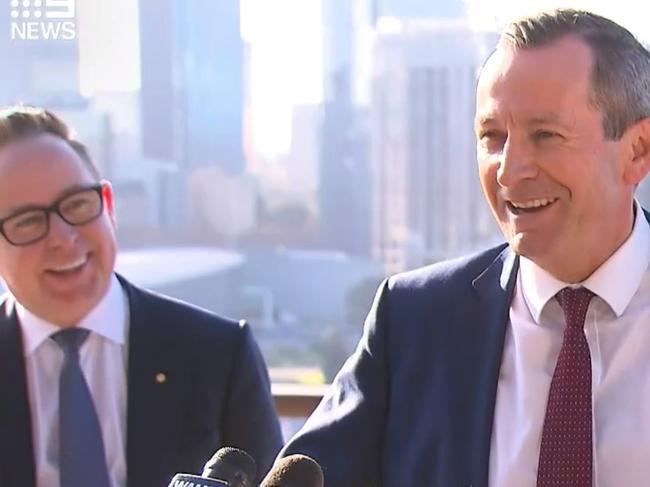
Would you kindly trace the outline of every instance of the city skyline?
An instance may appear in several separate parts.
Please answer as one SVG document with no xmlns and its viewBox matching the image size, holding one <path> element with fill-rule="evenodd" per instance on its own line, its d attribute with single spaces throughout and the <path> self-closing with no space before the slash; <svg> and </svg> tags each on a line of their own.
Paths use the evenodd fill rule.
<svg viewBox="0 0 650 487">
<path fill-rule="evenodd" d="M 107 2 L 86 0 L 78 2 L 77 11 L 86 21 L 78 27 L 81 40 L 81 84 L 83 93 L 91 93 L 95 91 L 129 91 L 139 89 L 139 52 L 137 48 L 138 30 L 138 4 L 130 0 L 114 0 Z M 508 17 L 520 15 L 533 10 L 558 6 L 591 9 L 621 23 L 644 41 L 650 40 L 650 30 L 643 14 L 650 13 L 650 7 L 630 0 L 621 0 L 614 4 L 606 0 L 573 0 L 562 2 L 554 0 L 533 0 L 524 4 L 515 0 L 495 0 L 487 4 L 478 0 L 466 0 L 467 9 L 473 19 L 481 17 L 491 23 L 504 21 Z M 258 0 L 242 0 L 242 28 L 245 37 L 256 37 L 264 28 L 264 24 L 280 25 L 296 23 L 297 18 L 306 17 L 320 17 L 321 0 L 279 0 L 274 3 L 275 10 L 266 2 Z M 309 37 L 319 38 L 319 33 L 303 29 L 303 33 Z M 307 42 L 295 47 L 306 51 L 312 46 Z M 287 29 L 272 29 L 280 38 Z M 296 15 L 286 16 L 281 14 L 289 9 Z M 114 67 L 122 65 L 126 68 L 117 73 Z M 302 100 L 306 105 L 315 100 Z M 264 41 L 268 41 L 269 35 L 263 35 Z M 285 8 L 277 8 L 280 2 Z M 114 35 L 119 28 L 120 36 Z"/>
<path fill-rule="evenodd" d="M 171 278 L 145 284 L 231 316 L 249 319 L 260 334 L 264 351 L 272 365 L 320 363 L 324 370 L 335 370 L 354 343 L 378 282 L 385 276 L 488 246 L 503 239 L 483 198 L 477 173 L 473 126 L 476 72 L 496 41 L 496 31 L 480 32 L 478 19 L 493 21 L 512 2 L 501 0 L 488 13 L 477 1 L 445 0 L 443 20 L 421 19 L 426 5 L 413 0 L 399 5 L 405 20 L 376 23 L 381 0 L 242 0 L 240 42 L 234 6 L 228 13 L 215 0 L 78 0 L 77 24 L 80 60 L 30 53 L 37 44 L 13 45 L 0 39 L 0 51 L 8 44 L 10 67 L 4 96 L 35 85 L 33 103 L 42 102 L 75 127 L 114 188 L 120 245 L 139 266 L 131 271 L 135 279 L 152 279 L 167 270 L 175 271 Z M 603 13 L 629 26 L 640 38 L 647 29 L 630 16 L 630 0 L 621 0 L 629 8 L 623 15 L 601 1 Z M 217 19 L 229 24 L 229 44 L 215 41 Z M 44 97 L 61 85 L 78 97 L 60 97 L 58 105 Z M 143 20 L 150 20 L 149 46 L 141 50 L 139 35 Z M 211 144 L 194 144 L 202 155 L 189 160 L 186 141 L 207 139 Z M 215 71 L 228 77 L 230 91 L 215 83 Z M 640 203 L 650 200 L 650 182 L 638 191 Z M 469 7 L 468 19 L 458 20 L 459 4 Z M 219 53 L 230 64 L 213 69 Z M 211 265 L 221 255 L 234 265 Z M 151 7 L 141 19 L 137 9 L 146 2 Z M 228 144 L 216 145 L 226 126 Z M 140 90 L 141 64 L 149 71 Z M 70 51 L 75 43 L 48 46 Z M 154 131 L 158 122 L 170 130 Z M 246 161 L 238 154 L 244 145 Z M 326 15 L 325 2 L 333 9 Z"/>
<path fill-rule="evenodd" d="M 294 106 L 321 103 L 323 98 L 322 21 L 322 0 L 278 0 L 272 3 L 261 0 L 242 0 L 242 32 L 244 39 L 252 44 L 251 120 L 255 144 L 259 153 L 269 156 L 276 156 L 287 153 L 290 149 L 291 114 Z M 97 91 L 130 91 L 139 89 L 138 5 L 131 0 L 114 0 L 107 2 L 85 0 L 78 3 L 80 50 L 80 84 L 82 94 L 89 95 Z M 622 0 L 613 4 L 605 0 L 572 0 L 561 5 L 590 9 L 607 16 L 627 27 L 642 40 L 650 40 L 650 33 L 644 13 L 650 13 L 650 6 L 634 3 L 630 0 Z M 470 19 L 476 26 L 496 25 L 510 18 L 536 9 L 547 8 L 560 5 L 558 1 L 534 0 L 523 5 L 515 0 L 496 0 L 488 4 L 475 0 L 465 1 Z"/>
</svg>

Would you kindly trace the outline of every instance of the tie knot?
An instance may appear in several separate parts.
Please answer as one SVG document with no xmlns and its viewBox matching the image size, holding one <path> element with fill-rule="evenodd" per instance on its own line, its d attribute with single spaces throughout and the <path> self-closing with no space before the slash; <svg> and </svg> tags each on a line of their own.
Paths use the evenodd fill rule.
<svg viewBox="0 0 650 487">
<path fill-rule="evenodd" d="M 51 337 L 59 346 L 63 351 L 66 356 L 72 353 L 76 353 L 79 349 L 89 334 L 89 330 L 81 328 L 68 328 L 54 333 Z"/>
<path fill-rule="evenodd" d="M 591 299 L 596 295 L 585 287 L 575 288 L 566 287 L 559 291 L 556 296 L 558 301 L 564 312 L 567 325 L 567 327 L 572 327 L 583 328 L 587 310 Z"/>
</svg>

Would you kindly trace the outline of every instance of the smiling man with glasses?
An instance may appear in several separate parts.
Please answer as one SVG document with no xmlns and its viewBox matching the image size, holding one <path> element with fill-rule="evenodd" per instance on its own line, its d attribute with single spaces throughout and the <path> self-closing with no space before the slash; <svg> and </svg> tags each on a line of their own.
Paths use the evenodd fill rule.
<svg viewBox="0 0 650 487">
<path fill-rule="evenodd" d="M 14 107 L 0 113 L 0 275 L 9 291 L 0 302 L 0 486 L 7 487 L 165 487 L 175 472 L 197 472 L 216 449 L 226 445 L 242 448 L 253 455 L 263 476 L 281 446 L 281 436 L 270 393 L 266 368 L 248 327 L 136 287 L 113 271 L 117 249 L 113 192 L 110 183 L 102 179 L 84 146 L 73 137 L 70 129 L 52 113 L 38 108 Z"/>
</svg>

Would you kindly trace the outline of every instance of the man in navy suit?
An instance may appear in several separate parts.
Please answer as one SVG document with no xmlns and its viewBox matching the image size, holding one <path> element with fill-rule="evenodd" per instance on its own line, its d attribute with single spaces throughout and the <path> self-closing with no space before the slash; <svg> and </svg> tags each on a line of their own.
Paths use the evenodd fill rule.
<svg viewBox="0 0 650 487">
<path fill-rule="evenodd" d="M 609 20 L 584 11 L 561 10 L 534 15 L 508 25 L 480 74 L 477 92 L 476 125 L 478 168 L 486 198 L 508 243 L 474 255 L 391 277 L 381 285 L 367 320 L 362 339 L 317 410 L 281 454 L 309 454 L 322 465 L 327 487 L 419 487 L 646 486 L 650 477 L 650 325 L 650 229 L 646 214 L 632 195 L 650 168 L 650 54 L 627 30 Z"/>
<path fill-rule="evenodd" d="M 101 177 L 83 145 L 72 137 L 71 130 L 52 113 L 38 108 L 16 107 L 0 112 L 0 274 L 9 292 L 0 301 L 0 486 L 5 487 L 70 487 L 68 478 L 84 478 L 77 470 L 89 459 L 75 458 L 68 462 L 66 448 L 77 448 L 81 455 L 96 451 L 100 466 L 85 483 L 88 487 L 165 487 L 175 472 L 200 473 L 203 464 L 221 446 L 234 446 L 250 452 L 263 475 L 281 447 L 281 435 L 269 387 L 265 365 L 247 325 L 221 318 L 199 308 L 138 288 L 113 271 L 116 253 L 114 198 L 110 184 Z M 83 415 L 97 435 L 79 428 L 58 400 L 68 394 L 70 411 L 84 403 Z M 76 364 L 58 338 L 71 331 L 78 348 Z M 63 385 L 64 369 L 67 383 L 82 384 L 71 389 Z"/>
</svg>

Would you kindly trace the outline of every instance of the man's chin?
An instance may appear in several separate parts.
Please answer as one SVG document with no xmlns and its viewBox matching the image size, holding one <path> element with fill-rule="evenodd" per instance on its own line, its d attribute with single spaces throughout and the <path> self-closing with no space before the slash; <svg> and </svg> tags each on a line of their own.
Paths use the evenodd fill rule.
<svg viewBox="0 0 650 487">
<path fill-rule="evenodd" d="M 524 257 L 534 261 L 544 255 L 549 248 L 548 241 L 544 242 L 537 238 L 531 238 L 533 236 L 522 233 L 517 233 L 509 239 L 509 243 L 511 250 L 521 257 Z"/>
<path fill-rule="evenodd" d="M 36 303 L 32 303 L 25 306 L 29 311 L 39 318 L 58 326 L 66 328 L 76 326 L 81 320 L 85 316 L 84 311 L 79 305 L 79 303 L 65 305 L 57 300 L 54 302 L 50 299 L 46 302 Z"/>
</svg>

